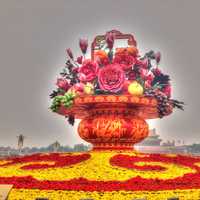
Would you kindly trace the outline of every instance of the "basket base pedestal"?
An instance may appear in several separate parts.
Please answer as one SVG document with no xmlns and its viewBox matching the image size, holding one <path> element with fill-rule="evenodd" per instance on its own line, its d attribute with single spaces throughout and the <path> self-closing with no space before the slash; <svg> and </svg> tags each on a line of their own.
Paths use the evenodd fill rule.
<svg viewBox="0 0 200 200">
<path fill-rule="evenodd" d="M 113 115 L 97 115 L 95 116 L 87 117 L 82 120 L 79 125 L 78 130 L 80 137 L 93 145 L 93 150 L 123 150 L 121 149 L 128 150 L 133 150 L 134 144 L 139 142 L 148 136 L 148 132 L 149 130 L 148 125 L 145 120 L 137 116 Z"/>
</svg>

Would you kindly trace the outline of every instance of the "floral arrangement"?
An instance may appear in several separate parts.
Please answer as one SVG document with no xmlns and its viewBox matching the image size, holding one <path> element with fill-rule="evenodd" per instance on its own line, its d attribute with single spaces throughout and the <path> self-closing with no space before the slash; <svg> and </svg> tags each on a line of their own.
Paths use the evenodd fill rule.
<svg viewBox="0 0 200 200">
<path fill-rule="evenodd" d="M 103 40 L 102 39 L 92 55 L 92 58 L 86 58 L 86 54 L 88 49 L 88 41 L 85 39 L 80 39 L 79 44 L 82 54 L 82 55 L 75 58 L 73 52 L 69 47 L 66 51 L 67 59 L 66 64 L 62 72 L 60 73 L 61 77 L 57 79 L 57 89 L 53 91 L 50 96 L 53 100 L 51 107 L 50 107 L 53 112 L 57 112 L 61 104 L 68 108 L 70 108 L 73 104 L 73 99 L 79 95 L 100 95 L 105 94 L 126 95 L 154 97 L 158 100 L 158 109 L 159 117 L 161 118 L 167 114 L 167 107 L 171 104 L 172 106 L 183 110 L 183 102 L 171 99 L 171 87 L 169 75 L 163 73 L 159 67 L 161 56 L 160 52 L 150 51 L 143 56 L 140 55 L 136 45 L 128 46 L 125 48 L 119 48 L 113 49 L 116 37 L 120 32 L 116 31 L 108 31 Z M 68 120 L 72 125 L 74 121 L 74 116 L 68 116 Z"/>
<path fill-rule="evenodd" d="M 171 198 L 175 196 L 185 200 L 189 198 L 195 200 L 199 199 L 200 189 L 200 158 L 180 155 L 168 154 L 147 154 L 137 153 L 133 151 L 104 151 L 98 152 L 92 151 L 83 153 L 61 153 L 39 154 L 30 155 L 22 157 L 10 158 L 4 160 L 0 160 L 0 184 L 13 184 L 13 188 L 9 194 L 8 200 L 31 199 L 41 198 L 58 199 L 72 199 L 77 200 L 82 198 L 105 199 L 110 200 L 114 198 L 124 200 L 136 198 L 146 198 L 151 200 L 156 199 L 164 199 Z"/>
</svg>

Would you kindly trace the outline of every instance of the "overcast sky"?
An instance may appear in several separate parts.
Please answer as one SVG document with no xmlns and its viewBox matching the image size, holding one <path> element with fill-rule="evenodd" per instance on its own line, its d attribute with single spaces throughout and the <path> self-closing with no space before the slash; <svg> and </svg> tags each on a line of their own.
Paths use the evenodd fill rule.
<svg viewBox="0 0 200 200">
<path fill-rule="evenodd" d="M 54 87 L 57 76 L 63 67 L 65 62 L 65 47 L 71 47 L 78 56 L 78 41 L 80 37 L 88 38 L 91 42 L 96 34 L 102 34 L 111 29 L 117 29 L 125 33 L 133 33 L 136 37 L 141 54 L 152 49 L 161 51 L 162 55 L 161 66 L 162 70 L 170 75 L 172 79 L 173 89 L 173 97 L 185 101 L 186 105 L 184 112 L 176 110 L 172 115 L 163 119 L 151 121 L 151 127 L 155 127 L 164 140 L 171 139 L 184 139 L 186 143 L 200 142 L 200 122 L 199 118 L 200 108 L 199 94 L 200 82 L 200 67 L 199 62 L 200 58 L 200 28 L 199 24 L 200 16 L 200 0 L 165 0 L 167 1 L 155 0 L 148 1 L 142 0 L 138 1 L 130 0 L 100 0 L 102 1 L 92 0 L 0 0 L 0 146 L 16 146 L 17 142 L 16 136 L 20 134 L 26 135 L 25 145 L 34 146 L 38 146 L 47 145 L 57 140 L 64 145 L 71 145 L 82 142 L 77 133 L 75 128 L 70 127 L 63 117 L 50 112 L 48 109 L 50 103 L 48 95 Z"/>
</svg>

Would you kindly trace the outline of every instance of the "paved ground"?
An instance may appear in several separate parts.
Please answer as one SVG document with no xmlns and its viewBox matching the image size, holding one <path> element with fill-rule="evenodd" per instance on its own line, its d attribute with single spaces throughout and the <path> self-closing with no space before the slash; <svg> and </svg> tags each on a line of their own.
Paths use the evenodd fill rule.
<svg viewBox="0 0 200 200">
<path fill-rule="evenodd" d="M 11 189 L 13 185 L 4 184 L 0 184 L 0 200 L 6 200 L 7 197 L 9 192 Z"/>
</svg>

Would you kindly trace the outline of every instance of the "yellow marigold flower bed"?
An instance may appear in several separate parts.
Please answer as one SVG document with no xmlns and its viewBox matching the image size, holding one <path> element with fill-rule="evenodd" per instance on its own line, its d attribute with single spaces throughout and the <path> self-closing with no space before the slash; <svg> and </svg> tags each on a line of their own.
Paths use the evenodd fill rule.
<svg viewBox="0 0 200 200">
<path fill-rule="evenodd" d="M 95 200 L 102 199 L 117 199 L 128 200 L 136 198 L 146 198 L 149 200 L 160 200 L 178 196 L 182 200 L 195 200 L 200 199 L 200 158 L 188 156 L 168 154 L 163 155 L 159 154 L 144 154 L 131 151 L 116 151 L 93 151 L 81 153 L 62 153 L 36 154 L 22 157 L 10 158 L 4 160 L 0 160 L 0 184 L 13 184 L 13 188 L 9 194 L 8 200 L 28 199 L 33 200 L 40 197 L 51 199 L 72 199 L 76 200 L 91 198 Z"/>
<path fill-rule="evenodd" d="M 58 199 L 61 200 L 66 200 L 70 199 L 72 200 L 89 199 L 100 200 L 98 199 L 105 200 L 126 200 L 139 199 L 145 198 L 149 200 L 167 200 L 167 198 L 177 197 L 181 200 L 199 200 L 200 198 L 200 190 L 195 189 L 187 190 L 177 190 L 155 191 L 143 191 L 135 192 L 125 191 L 103 192 L 94 192 L 74 191 L 70 191 L 56 190 L 58 191 L 53 190 L 43 191 L 35 189 L 30 190 L 26 190 L 18 189 L 20 190 L 13 189 L 9 196 L 8 200 L 14 200 L 12 199 L 19 200 L 25 199 L 28 200 L 34 200 L 39 197 L 42 198 L 47 198 L 50 200 Z"/>
</svg>

